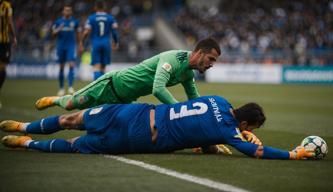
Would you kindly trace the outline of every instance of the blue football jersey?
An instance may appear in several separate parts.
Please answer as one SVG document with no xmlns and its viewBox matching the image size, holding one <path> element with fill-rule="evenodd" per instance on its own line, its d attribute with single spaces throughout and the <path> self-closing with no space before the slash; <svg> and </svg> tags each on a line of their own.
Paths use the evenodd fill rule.
<svg viewBox="0 0 333 192">
<path fill-rule="evenodd" d="M 57 36 L 57 47 L 75 47 L 76 41 L 76 32 L 80 30 L 79 27 L 79 21 L 76 19 L 72 17 L 68 19 L 61 17 L 62 18 L 58 18 L 54 23 L 52 27 L 52 30 L 54 30 L 61 26 L 63 26 L 63 27 Z"/>
<path fill-rule="evenodd" d="M 258 146 L 248 142 L 243 138 L 238 128 L 239 123 L 234 117 L 231 112 L 232 108 L 231 104 L 223 98 L 218 96 L 204 96 L 185 102 L 169 105 L 164 104 L 156 106 L 155 126 L 156 126 L 158 133 L 157 142 L 154 149 L 157 153 L 162 151 L 167 152 L 185 148 L 202 147 L 217 144 L 230 144 L 245 154 L 253 156 Z"/>
<path fill-rule="evenodd" d="M 117 23 L 114 17 L 111 15 L 104 12 L 97 12 L 97 13 L 90 15 L 87 20 L 85 26 L 85 28 L 91 28 L 91 32 L 90 36 L 93 44 L 94 43 L 100 41 L 108 41 L 109 43 L 110 35 L 110 34 L 114 32 L 115 31 L 117 27 Z"/>
</svg>

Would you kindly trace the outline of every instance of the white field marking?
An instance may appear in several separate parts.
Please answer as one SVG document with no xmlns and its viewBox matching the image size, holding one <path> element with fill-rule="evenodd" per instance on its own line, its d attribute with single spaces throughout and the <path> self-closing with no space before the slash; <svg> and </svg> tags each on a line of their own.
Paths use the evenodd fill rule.
<svg viewBox="0 0 333 192">
<path fill-rule="evenodd" d="M 240 192 L 247 192 L 247 190 L 236 187 L 226 184 L 218 182 L 208 179 L 191 175 L 190 174 L 182 173 L 172 170 L 164 168 L 154 165 L 142 162 L 142 161 L 133 160 L 122 157 L 111 155 L 105 155 L 106 158 L 108 158 L 116 160 L 124 163 L 141 167 L 148 170 L 163 174 L 183 180 L 197 184 L 201 185 L 221 191 Z"/>
</svg>

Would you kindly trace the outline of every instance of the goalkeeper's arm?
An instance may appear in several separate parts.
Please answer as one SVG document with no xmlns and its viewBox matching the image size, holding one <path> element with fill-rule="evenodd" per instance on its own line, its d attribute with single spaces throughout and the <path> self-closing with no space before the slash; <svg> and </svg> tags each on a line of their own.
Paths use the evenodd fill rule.
<svg viewBox="0 0 333 192">
<path fill-rule="evenodd" d="M 166 104 L 174 104 L 179 102 L 172 96 L 172 95 L 166 87 L 166 85 L 170 78 L 170 73 L 172 69 L 170 64 L 166 63 L 162 64 L 158 64 L 160 65 L 157 67 L 154 81 L 153 86 L 152 92 L 155 97 L 163 103 Z M 165 65 L 169 65 L 170 66 L 170 70 L 168 72 L 168 67 Z"/>
<path fill-rule="evenodd" d="M 193 79 L 189 79 L 186 81 L 182 82 L 182 84 L 186 93 L 187 96 L 189 100 L 192 99 L 199 97 L 200 97 L 200 94 L 199 94 L 195 84 L 195 80 Z"/>
</svg>

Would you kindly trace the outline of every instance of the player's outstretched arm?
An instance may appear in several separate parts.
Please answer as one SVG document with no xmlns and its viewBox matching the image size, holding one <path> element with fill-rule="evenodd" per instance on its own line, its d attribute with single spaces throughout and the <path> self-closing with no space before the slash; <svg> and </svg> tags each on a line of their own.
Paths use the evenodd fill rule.
<svg viewBox="0 0 333 192">
<path fill-rule="evenodd" d="M 264 146 L 255 144 L 248 142 L 240 141 L 242 142 L 233 143 L 232 146 L 236 148 L 239 151 L 249 156 L 258 158 L 263 159 L 282 159 L 289 160 L 287 159 L 293 160 L 297 160 L 306 159 L 310 158 L 314 156 L 314 151 L 305 149 L 304 147 L 298 147 L 295 149 L 291 151 L 287 151 L 267 146 Z"/>
</svg>

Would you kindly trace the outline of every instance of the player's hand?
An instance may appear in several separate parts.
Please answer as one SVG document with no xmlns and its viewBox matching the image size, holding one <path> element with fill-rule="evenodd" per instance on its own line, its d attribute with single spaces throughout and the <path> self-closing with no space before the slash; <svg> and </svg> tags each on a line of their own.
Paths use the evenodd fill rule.
<svg viewBox="0 0 333 192">
<path fill-rule="evenodd" d="M 310 149 L 306 149 L 306 148 L 302 146 L 299 146 L 297 147 L 293 150 L 289 152 L 289 158 L 293 160 L 296 160 L 307 159 L 315 156 L 315 152 L 314 151 Z"/>
<path fill-rule="evenodd" d="M 202 153 L 215 154 L 219 154 L 223 153 L 224 154 L 231 155 L 232 153 L 230 149 L 224 145 L 222 144 L 218 145 L 213 145 L 206 147 L 202 147 L 194 148 L 191 150 L 195 153 Z"/>
<path fill-rule="evenodd" d="M 252 144 L 262 145 L 262 143 L 258 137 L 257 139 L 257 135 L 256 137 L 252 132 L 246 131 L 242 131 L 242 133 L 241 133 L 244 138 L 249 142 L 254 143 Z"/>
</svg>

